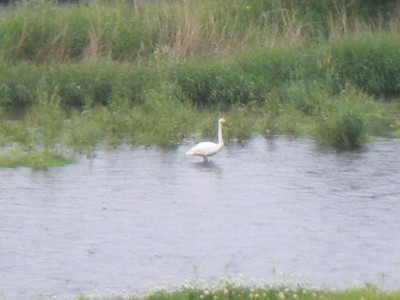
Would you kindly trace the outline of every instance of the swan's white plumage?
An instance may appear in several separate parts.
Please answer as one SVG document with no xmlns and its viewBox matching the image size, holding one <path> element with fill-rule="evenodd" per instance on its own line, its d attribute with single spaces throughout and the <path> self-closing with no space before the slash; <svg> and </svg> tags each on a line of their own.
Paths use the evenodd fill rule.
<svg viewBox="0 0 400 300">
<path fill-rule="evenodd" d="M 186 153 L 186 155 L 190 155 L 205 156 L 205 157 L 214 155 L 215 154 L 222 148 L 220 145 L 212 142 L 200 142 Z"/>
<path fill-rule="evenodd" d="M 187 152 L 186 151 L 186 155 L 192 155 L 199 156 L 203 157 L 204 161 L 207 161 L 207 157 L 214 155 L 222 149 L 224 145 L 222 134 L 222 124 L 226 122 L 225 118 L 220 118 L 218 121 L 218 143 L 210 142 L 201 142 L 196 145 Z"/>
</svg>

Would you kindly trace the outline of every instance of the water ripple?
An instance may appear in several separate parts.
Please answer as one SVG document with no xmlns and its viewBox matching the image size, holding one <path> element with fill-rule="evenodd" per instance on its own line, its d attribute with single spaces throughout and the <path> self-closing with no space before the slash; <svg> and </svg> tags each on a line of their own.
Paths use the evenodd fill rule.
<svg viewBox="0 0 400 300">
<path fill-rule="evenodd" d="M 180 283 L 197 276 L 212 280 L 238 273 L 251 277 L 272 280 L 278 271 L 314 285 L 337 287 L 350 287 L 355 284 L 369 281 L 381 284 L 382 273 L 384 277 L 383 289 L 399 287 L 400 269 L 400 253 L 398 248 L 400 221 L 400 171 L 400 141 L 382 139 L 356 152 L 339 152 L 307 140 L 288 139 L 283 137 L 267 140 L 255 139 L 243 145 L 229 145 L 206 165 L 196 158 L 184 158 L 185 146 L 180 147 L 175 151 L 164 151 L 153 149 L 126 149 L 98 152 L 96 157 L 90 160 L 83 158 L 76 164 L 43 172 L 32 172 L 23 168 L 12 170 L 0 169 L 0 294 L 8 298 L 29 298 L 39 294 L 65 297 L 84 292 L 103 291 L 107 289 L 141 292 L 143 287 L 161 284 L 166 281 Z"/>
</svg>

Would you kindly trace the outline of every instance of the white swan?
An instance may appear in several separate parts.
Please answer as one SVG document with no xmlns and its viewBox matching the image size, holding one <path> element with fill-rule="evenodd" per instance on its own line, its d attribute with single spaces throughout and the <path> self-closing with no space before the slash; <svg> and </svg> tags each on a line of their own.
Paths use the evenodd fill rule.
<svg viewBox="0 0 400 300">
<path fill-rule="evenodd" d="M 199 156 L 203 157 L 204 162 L 208 162 L 207 157 L 211 156 L 215 154 L 221 150 L 224 145 L 222 134 L 222 124 L 226 122 L 225 118 L 220 118 L 218 121 L 218 143 L 210 142 L 201 142 L 196 145 L 188 151 L 187 150 L 186 155 L 192 155 Z"/>
</svg>

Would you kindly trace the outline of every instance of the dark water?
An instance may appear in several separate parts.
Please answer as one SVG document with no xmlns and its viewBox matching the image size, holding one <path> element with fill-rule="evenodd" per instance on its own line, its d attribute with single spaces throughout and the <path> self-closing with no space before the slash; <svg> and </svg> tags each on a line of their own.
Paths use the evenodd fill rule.
<svg viewBox="0 0 400 300">
<path fill-rule="evenodd" d="M 279 138 L 271 140 L 255 139 L 243 146 L 231 144 L 204 166 L 200 158 L 185 158 L 183 154 L 191 145 L 185 145 L 173 151 L 126 149 L 101 152 L 92 160 L 83 158 L 77 163 L 66 167 L 36 172 L 26 169 L 0 169 L 0 299 L 27 299 L 40 295 L 63 298 L 82 293 L 94 294 L 146 292 L 157 286 L 181 284 L 185 281 L 200 278 L 211 282 L 241 273 L 245 279 L 271 281 L 284 278 L 321 287 L 345 288 L 372 282 L 385 289 L 400 289 L 400 140 L 380 140 L 357 152 L 336 152 L 328 148 L 322 148 L 311 141 Z"/>
</svg>

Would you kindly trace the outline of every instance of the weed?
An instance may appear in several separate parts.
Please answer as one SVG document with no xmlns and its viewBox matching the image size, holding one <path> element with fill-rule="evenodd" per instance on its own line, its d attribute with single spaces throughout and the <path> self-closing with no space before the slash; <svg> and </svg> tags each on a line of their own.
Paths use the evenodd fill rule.
<svg viewBox="0 0 400 300">
<path fill-rule="evenodd" d="M 53 2 L 26 2 L 2 12 L 0 25 L 0 108 L 25 112 L 17 119 L 11 119 L 2 111 L 0 122 L 0 145 L 7 147 L 16 145 L 31 152 L 53 153 L 60 148 L 89 152 L 101 145 L 117 145 L 124 143 L 170 147 L 195 134 L 215 137 L 215 118 L 224 113 L 231 126 L 225 130 L 228 139 L 248 139 L 254 134 L 270 135 L 277 134 L 310 135 L 339 148 L 359 147 L 373 134 L 399 135 L 398 106 L 392 98 L 386 102 L 370 99 L 371 95 L 385 99 L 399 95 L 400 70 L 399 63 L 398 19 L 393 12 L 398 5 L 395 1 L 364 2 L 357 0 L 350 3 L 340 0 L 330 2 L 312 1 L 207 0 L 203 1 L 169 1 L 160 3 L 142 2 L 135 3 L 94 1 L 89 7 L 72 5 L 60 6 Z"/>
<path fill-rule="evenodd" d="M 172 72 L 172 80 L 177 82 L 187 97 L 195 104 L 202 107 L 209 105 L 224 104 L 230 105 L 235 104 L 244 104 L 254 100 L 261 100 L 261 91 L 257 87 L 250 77 L 246 77 L 235 65 L 211 64 L 203 64 L 197 63 L 189 65 L 178 65 Z"/>
<path fill-rule="evenodd" d="M 353 90 L 346 91 L 336 99 L 330 100 L 337 102 L 329 111 L 322 112 L 320 122 L 320 126 L 318 126 L 318 133 L 321 140 L 339 148 L 355 148 L 361 146 L 365 141 L 367 137 L 366 132 L 367 115 L 366 114 L 367 106 L 362 94 Z"/>
<path fill-rule="evenodd" d="M 28 167 L 36 170 L 41 169 L 46 169 L 51 167 L 64 166 L 72 161 L 60 154 L 53 152 L 28 152 L 18 149 L 13 149 L 6 152 L 2 152 L 0 155 L 0 168 L 5 168 Z"/>
<path fill-rule="evenodd" d="M 283 285 L 247 286 L 240 284 L 224 281 L 215 286 L 209 285 L 185 285 L 175 290 L 160 288 L 145 296 L 119 297 L 114 296 L 111 298 L 104 297 L 104 299 L 166 300 L 273 300 L 296 300 L 300 299 L 305 300 L 314 300 L 323 299 L 327 300 L 342 299 L 349 300 L 372 299 L 379 299 L 383 300 L 396 299 L 400 296 L 399 291 L 392 291 L 388 292 L 379 290 L 377 287 L 371 284 L 366 284 L 365 288 L 332 291 L 328 289 L 322 290 L 298 286 Z M 82 295 L 78 298 L 83 300 L 96 299 L 89 296 Z"/>
</svg>

